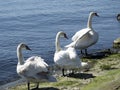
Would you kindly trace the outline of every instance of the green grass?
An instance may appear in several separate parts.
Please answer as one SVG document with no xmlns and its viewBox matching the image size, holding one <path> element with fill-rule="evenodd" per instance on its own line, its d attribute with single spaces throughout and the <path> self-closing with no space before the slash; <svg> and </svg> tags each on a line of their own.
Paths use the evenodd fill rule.
<svg viewBox="0 0 120 90">
<path fill-rule="evenodd" d="M 108 71 L 105 75 L 99 76 L 93 79 L 90 84 L 87 85 L 82 88 L 81 90 L 110 90 L 110 88 L 108 84 L 107 86 L 107 83 L 114 82 L 116 80 L 120 79 L 119 75 L 120 77 L 120 69 L 116 70 L 114 70 Z M 105 88 L 109 88 L 109 89 L 105 89 Z M 103 87 L 104 87 L 104 88 L 103 89 Z"/>
<path fill-rule="evenodd" d="M 71 88 L 71 90 L 75 87 L 80 88 L 80 90 L 110 90 L 109 88 L 109 84 L 113 84 L 111 82 L 118 80 L 120 80 L 119 75 L 120 77 L 120 69 L 116 69 L 118 70 L 114 70 L 106 71 L 108 72 L 104 74 L 104 75 L 96 77 L 96 78 L 91 79 L 90 83 L 84 84 L 81 82 L 84 80 L 72 78 L 62 77 L 60 77 L 58 82 L 52 83 L 46 83 L 48 82 L 44 83 L 41 83 L 40 86 L 41 88 L 45 87 L 43 88 L 48 87 L 52 87 L 57 88 L 61 90 L 65 88 Z M 25 85 L 19 85 L 21 86 L 14 87 L 9 90 L 27 90 L 27 86 Z M 31 88 L 33 88 L 36 86 L 33 84 L 32 83 Z M 117 85 L 117 82 L 116 83 Z"/>
<path fill-rule="evenodd" d="M 47 82 L 43 83 L 40 83 L 40 88 L 52 87 L 61 89 L 62 90 L 64 88 L 74 87 L 78 85 L 79 87 L 80 82 L 80 78 L 79 80 L 74 78 L 63 77 L 59 77 L 58 80 L 60 81 L 52 83 Z M 18 86 L 10 88 L 10 90 L 27 90 L 27 85 L 22 85 Z M 36 87 L 35 86 L 32 82 L 31 87 L 32 88 Z"/>
<path fill-rule="evenodd" d="M 40 83 L 40 88 L 42 88 L 51 87 L 56 88 L 60 90 L 120 90 L 120 61 L 120 54 L 115 54 L 111 55 L 107 57 L 100 59 L 84 59 L 84 61 L 88 61 L 94 64 L 91 65 L 93 65 L 91 69 L 89 69 L 91 70 L 85 73 L 92 73 L 93 75 L 97 74 L 95 78 L 81 79 L 79 78 L 81 77 L 76 78 L 66 77 L 59 77 L 57 78 L 58 82 L 50 83 L 46 82 L 44 83 Z M 8 90 L 27 90 L 27 85 L 23 84 L 25 85 L 21 85 L 14 87 L 12 87 Z M 32 88 L 36 87 L 35 86 L 32 82 L 31 87 Z M 53 90 L 55 90 L 54 88 Z"/>
<path fill-rule="evenodd" d="M 111 66 L 112 65 L 108 65 L 104 64 L 100 66 L 100 69 L 103 70 L 108 70 L 112 69 Z"/>
</svg>

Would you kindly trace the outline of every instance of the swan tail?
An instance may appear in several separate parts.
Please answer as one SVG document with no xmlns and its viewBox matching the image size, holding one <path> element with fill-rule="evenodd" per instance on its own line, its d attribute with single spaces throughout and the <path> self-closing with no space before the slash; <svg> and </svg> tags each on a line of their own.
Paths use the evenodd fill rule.
<svg viewBox="0 0 120 90">
<path fill-rule="evenodd" d="M 81 66 L 83 69 L 88 68 L 89 68 L 89 64 L 86 62 L 81 62 Z"/>
</svg>

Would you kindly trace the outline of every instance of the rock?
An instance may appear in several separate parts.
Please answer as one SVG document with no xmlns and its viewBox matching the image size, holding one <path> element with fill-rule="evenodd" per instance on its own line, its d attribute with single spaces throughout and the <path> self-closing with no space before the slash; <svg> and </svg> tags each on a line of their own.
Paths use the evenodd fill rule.
<svg viewBox="0 0 120 90">
<path fill-rule="evenodd" d="M 113 41 L 113 48 L 120 48 L 120 37 L 118 38 L 117 39 Z"/>
<path fill-rule="evenodd" d="M 120 44 L 120 37 L 115 40 L 114 41 L 113 43 L 116 44 Z"/>
</svg>

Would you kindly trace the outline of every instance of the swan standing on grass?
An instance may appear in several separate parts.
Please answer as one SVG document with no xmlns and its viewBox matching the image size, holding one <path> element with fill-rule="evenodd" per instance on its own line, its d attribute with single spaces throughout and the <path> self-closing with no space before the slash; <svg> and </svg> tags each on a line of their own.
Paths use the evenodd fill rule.
<svg viewBox="0 0 120 90">
<path fill-rule="evenodd" d="M 56 50 L 54 56 L 54 60 L 55 64 L 61 68 L 62 69 L 62 73 L 64 77 L 65 76 L 64 71 L 64 69 L 68 69 L 69 70 L 77 68 L 80 68 L 81 66 L 81 61 L 78 55 L 77 54 L 76 50 L 74 49 L 76 48 L 70 47 L 64 50 L 60 47 L 60 38 L 62 37 L 67 38 L 66 34 L 62 31 L 61 31 L 57 33 L 56 37 L 55 46 L 56 46 Z"/>
<path fill-rule="evenodd" d="M 92 17 L 94 16 L 98 16 L 98 14 L 94 12 L 90 12 L 87 25 L 87 28 L 80 30 L 77 32 L 75 34 L 72 38 L 72 40 L 73 42 L 65 47 L 75 47 L 77 49 L 81 49 L 81 54 L 82 52 L 83 54 L 82 49 L 85 49 L 85 53 L 87 56 L 87 48 L 90 46 L 94 45 L 98 40 L 98 33 L 97 32 L 93 30 L 92 25 Z"/>
<path fill-rule="evenodd" d="M 26 44 L 20 43 L 17 48 L 17 54 L 18 60 L 17 69 L 17 73 L 23 78 L 27 80 L 28 86 L 28 90 L 30 90 L 30 82 L 34 82 L 37 83 L 37 87 L 36 88 L 40 87 L 39 86 L 39 82 L 44 81 L 48 81 L 53 82 L 57 80 L 51 75 L 50 74 L 48 67 L 48 65 L 45 61 L 44 63 L 44 59 L 41 59 L 43 58 L 37 56 L 33 56 L 29 58 L 25 61 L 23 61 L 22 53 L 22 49 L 31 50 Z"/>
</svg>

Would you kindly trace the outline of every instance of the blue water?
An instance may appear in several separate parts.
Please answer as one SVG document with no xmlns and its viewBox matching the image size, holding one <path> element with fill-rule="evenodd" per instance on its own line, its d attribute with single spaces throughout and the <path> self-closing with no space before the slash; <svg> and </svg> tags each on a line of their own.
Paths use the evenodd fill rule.
<svg viewBox="0 0 120 90">
<path fill-rule="evenodd" d="M 50 64 L 53 63 L 53 57 L 55 49 L 55 45 L 54 44 L 56 33 L 61 30 L 67 33 L 68 37 L 71 38 L 74 33 L 79 30 L 86 27 L 88 16 L 90 12 L 90 11 L 94 11 L 98 13 L 100 17 L 94 17 L 93 20 L 93 29 L 99 33 L 99 41 L 93 46 L 88 49 L 88 52 L 111 47 L 112 45 L 113 40 L 120 36 L 120 23 L 116 20 L 116 16 L 120 11 L 120 1 L 118 0 L 90 0 L 92 1 L 86 0 L 0 0 L 0 85 L 13 81 L 18 79 L 19 77 L 16 72 L 17 57 L 16 54 L 16 48 L 19 43 L 22 42 L 26 43 L 32 50 L 33 51 L 23 51 L 25 59 L 33 55 L 39 55 L 43 58 L 44 58 L 46 62 Z M 71 42 L 71 39 L 67 40 L 63 39 L 61 42 L 62 46 L 63 46 Z"/>
</svg>

